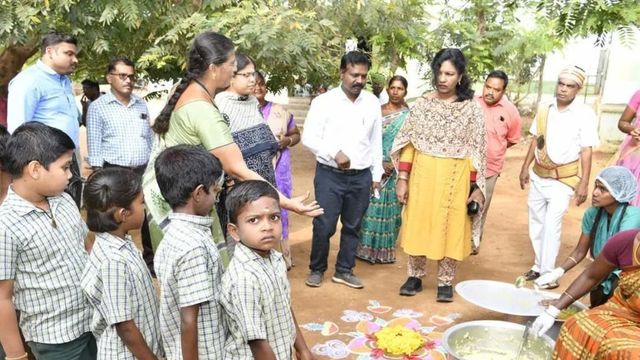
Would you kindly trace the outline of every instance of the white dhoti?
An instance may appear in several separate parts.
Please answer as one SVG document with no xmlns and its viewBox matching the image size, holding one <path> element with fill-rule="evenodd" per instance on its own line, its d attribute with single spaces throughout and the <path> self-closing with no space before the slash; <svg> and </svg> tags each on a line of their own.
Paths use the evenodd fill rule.
<svg viewBox="0 0 640 360">
<path fill-rule="evenodd" d="M 529 217 L 529 235 L 535 254 L 535 261 L 532 270 L 542 274 L 550 271 L 554 269 L 561 241 L 562 218 L 567 211 L 571 198 L 574 192 L 572 188 L 555 179 L 541 178 L 530 170 L 530 187 L 528 199 Z"/>
</svg>

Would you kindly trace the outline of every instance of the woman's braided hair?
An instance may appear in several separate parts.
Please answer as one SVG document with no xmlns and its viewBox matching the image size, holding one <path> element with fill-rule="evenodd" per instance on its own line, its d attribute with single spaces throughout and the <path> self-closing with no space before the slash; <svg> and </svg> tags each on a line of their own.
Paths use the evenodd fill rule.
<svg viewBox="0 0 640 360">
<path fill-rule="evenodd" d="M 192 80 L 200 78 L 205 74 L 210 64 L 219 65 L 224 63 L 228 60 L 234 49 L 234 43 L 224 35 L 211 31 L 200 33 L 195 39 L 189 50 L 188 55 L 187 73 L 183 77 L 165 106 L 154 122 L 153 129 L 157 134 L 163 135 L 168 131 L 170 124 L 170 118 L 176 104 L 184 91 Z"/>
</svg>

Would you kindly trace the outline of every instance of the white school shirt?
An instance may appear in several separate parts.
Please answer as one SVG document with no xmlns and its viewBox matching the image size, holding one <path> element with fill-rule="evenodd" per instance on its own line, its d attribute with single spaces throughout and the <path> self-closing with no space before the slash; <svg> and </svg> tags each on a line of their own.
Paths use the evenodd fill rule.
<svg viewBox="0 0 640 360">
<path fill-rule="evenodd" d="M 6 199 L 0 207 L 0 280 L 14 280 L 14 303 L 16 310 L 21 311 L 19 324 L 26 341 L 50 344 L 61 344 L 74 340 L 90 330 L 92 312 L 89 302 L 84 298 L 80 284 L 81 275 L 88 258 L 84 243 L 88 230 L 72 198 L 66 192 L 48 199 L 50 212 L 42 210 L 15 193 L 10 186 Z"/>
<path fill-rule="evenodd" d="M 579 102 L 575 99 L 568 107 L 561 111 L 558 110 L 556 98 L 550 106 L 547 121 L 547 129 L 544 138 L 549 156 L 552 161 L 557 164 L 566 164 L 574 161 L 579 158 L 581 148 L 597 146 L 599 142 L 597 127 L 597 120 L 594 111 L 588 106 Z M 532 134 L 537 136 L 537 115 L 528 131 Z M 536 158 L 538 158 L 538 152 L 536 149 Z"/>
<path fill-rule="evenodd" d="M 383 172 L 382 163 L 382 118 L 381 109 L 378 98 L 363 90 L 353 103 L 346 95 L 340 86 L 314 98 L 306 118 L 302 139 L 303 144 L 316 156 L 316 160 L 320 163 L 337 168 L 335 157 L 340 150 L 350 158 L 350 169 L 361 170 L 371 168 L 373 181 L 380 181 Z"/>
<path fill-rule="evenodd" d="M 198 357 L 202 360 L 213 360 L 224 359 L 224 346 L 227 329 L 223 321 L 223 308 L 217 303 L 223 271 L 223 267 L 211 230 L 213 218 L 172 212 L 169 216 L 170 222 L 154 257 L 154 265 L 161 291 L 160 302 L 160 329 L 167 360 L 182 360 L 180 309 L 191 305 L 200 304 L 197 321 L 198 341 Z"/>
<path fill-rule="evenodd" d="M 158 356 L 163 356 L 160 342 L 159 309 L 158 298 L 148 269 L 140 253 L 129 234 L 122 239 L 109 233 L 97 233 L 95 242 L 81 278 L 81 286 L 86 298 L 92 305 L 94 310 L 91 328 L 94 335 L 97 339 L 97 359 L 135 360 L 134 356 L 118 334 L 116 324 L 132 319 L 151 351 Z"/>
</svg>

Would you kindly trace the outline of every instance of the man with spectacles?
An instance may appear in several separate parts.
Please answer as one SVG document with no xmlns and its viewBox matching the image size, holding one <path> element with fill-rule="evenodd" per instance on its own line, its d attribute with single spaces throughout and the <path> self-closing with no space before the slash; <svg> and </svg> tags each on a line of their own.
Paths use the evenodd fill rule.
<svg viewBox="0 0 640 360">
<path fill-rule="evenodd" d="M 559 73 L 554 100 L 539 107 L 535 118 L 529 131 L 533 136 L 519 176 L 521 189 L 530 182 L 528 201 L 529 213 L 529 234 L 535 254 L 534 263 L 530 270 L 523 275 L 526 280 L 535 280 L 542 274 L 554 272 L 556 259 L 561 243 L 562 219 L 568 208 L 571 197 L 574 196 L 576 205 L 582 204 L 587 198 L 592 158 L 592 147 L 598 145 L 597 119 L 592 109 L 575 98 L 583 86 L 586 75 L 584 70 L 576 66 L 568 66 Z M 559 283 L 555 280 L 550 282 L 538 285 L 545 289 L 557 288 Z M 533 161 L 533 169 L 529 168 Z"/>
<path fill-rule="evenodd" d="M 134 64 L 131 60 L 125 57 L 115 57 L 108 65 L 106 79 L 111 87 L 110 91 L 98 98 L 89 105 L 87 116 L 87 127 L 89 163 L 94 171 L 103 167 L 118 167 L 129 168 L 141 176 L 144 172 L 150 155 L 153 139 L 153 133 L 150 126 L 148 109 L 145 101 L 133 93 L 136 78 Z M 145 217 L 141 231 L 143 250 L 143 255 L 151 273 L 154 274 L 153 265 L 153 256 L 147 219 Z"/>
<path fill-rule="evenodd" d="M 77 152 L 80 146 L 79 127 L 81 118 L 75 99 L 69 75 L 75 70 L 78 62 L 77 55 L 77 39 L 68 35 L 56 32 L 52 32 L 43 36 L 40 47 L 41 57 L 36 63 L 18 74 L 9 84 L 7 119 L 8 130 L 11 134 L 18 127 L 24 123 L 34 121 L 59 129 L 68 135 L 74 143 Z M 72 177 L 66 191 L 72 196 L 79 208 L 82 188 L 82 181 L 76 154 L 74 154 L 71 166 Z"/>
</svg>

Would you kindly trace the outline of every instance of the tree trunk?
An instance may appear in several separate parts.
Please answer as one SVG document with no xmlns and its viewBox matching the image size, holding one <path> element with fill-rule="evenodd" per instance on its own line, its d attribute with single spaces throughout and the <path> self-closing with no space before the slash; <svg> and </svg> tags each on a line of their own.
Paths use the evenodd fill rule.
<svg viewBox="0 0 640 360">
<path fill-rule="evenodd" d="M 539 71 L 538 86 L 537 97 L 535 105 L 535 109 L 537 109 L 540 103 L 542 95 L 543 87 L 543 79 L 544 71 L 546 60 L 546 55 L 542 55 L 540 67 L 539 65 Z"/>
<path fill-rule="evenodd" d="M 16 44 L 3 48 L 0 53 L 0 89 L 5 89 L 9 82 L 22 68 L 25 62 L 39 50 L 36 42 L 32 44 Z"/>
</svg>

